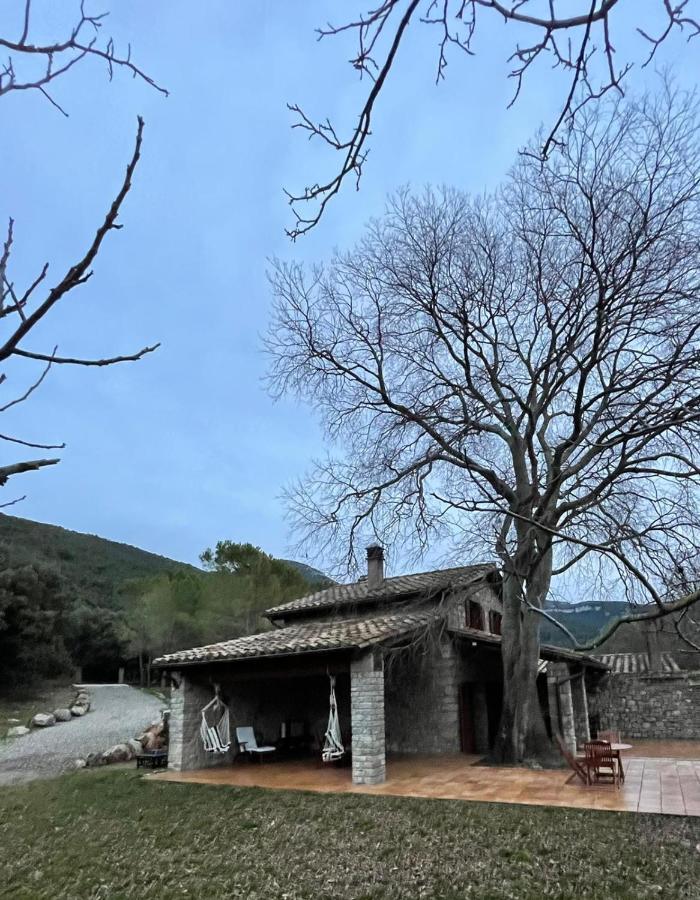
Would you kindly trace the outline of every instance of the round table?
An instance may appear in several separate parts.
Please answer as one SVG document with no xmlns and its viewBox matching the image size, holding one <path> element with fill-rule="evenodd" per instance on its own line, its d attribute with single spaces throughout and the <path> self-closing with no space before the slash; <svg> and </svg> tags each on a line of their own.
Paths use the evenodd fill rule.
<svg viewBox="0 0 700 900">
<path fill-rule="evenodd" d="M 624 783 L 625 775 L 621 755 L 621 751 L 624 751 L 632 749 L 632 745 L 627 743 L 614 742 L 610 744 L 612 751 L 616 752 L 620 773 L 620 778 Z"/>
</svg>

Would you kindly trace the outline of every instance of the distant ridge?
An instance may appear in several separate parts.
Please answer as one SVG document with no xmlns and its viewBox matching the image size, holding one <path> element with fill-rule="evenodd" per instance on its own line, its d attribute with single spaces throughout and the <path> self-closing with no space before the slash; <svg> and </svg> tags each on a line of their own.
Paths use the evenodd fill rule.
<svg viewBox="0 0 700 900">
<path fill-rule="evenodd" d="M 59 526 L 42 523 L 0 513 L 0 554 L 7 557 L 13 566 L 35 563 L 46 565 L 58 570 L 89 599 L 101 605 L 108 605 L 116 590 L 124 582 L 164 573 L 178 571 L 202 574 L 203 570 L 195 566 L 153 553 L 131 545 L 114 541 L 94 535 L 73 531 Z M 321 572 L 305 564 L 290 560 L 283 560 L 299 570 L 309 582 L 311 587 L 330 582 Z"/>
</svg>

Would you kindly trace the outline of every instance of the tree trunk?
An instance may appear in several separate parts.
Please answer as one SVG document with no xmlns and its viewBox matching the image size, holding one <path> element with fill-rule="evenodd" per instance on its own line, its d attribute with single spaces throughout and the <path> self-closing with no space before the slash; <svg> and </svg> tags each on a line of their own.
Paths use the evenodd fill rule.
<svg viewBox="0 0 700 900">
<path fill-rule="evenodd" d="M 516 578 L 506 574 L 504 578 L 503 593 L 504 610 L 502 648 L 503 678 L 503 708 L 492 757 L 494 762 L 512 764 L 551 764 L 555 756 L 546 730 L 536 684 L 539 655 L 539 616 L 529 609 L 523 609 L 521 588 Z"/>
</svg>

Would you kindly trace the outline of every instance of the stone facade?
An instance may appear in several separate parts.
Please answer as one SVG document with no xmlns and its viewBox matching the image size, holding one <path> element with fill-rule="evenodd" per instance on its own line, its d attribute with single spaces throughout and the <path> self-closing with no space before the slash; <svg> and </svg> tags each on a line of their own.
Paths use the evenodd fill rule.
<svg viewBox="0 0 700 900">
<path fill-rule="evenodd" d="M 232 750 L 224 754 L 207 753 L 203 748 L 200 733 L 201 709 L 212 697 L 212 685 L 203 684 L 181 672 L 175 672 L 171 694 L 171 711 L 169 723 L 168 767 L 177 770 L 197 769 L 224 764 L 230 764 L 233 760 L 234 754 Z"/>
<path fill-rule="evenodd" d="M 641 675 L 611 674 L 602 681 L 597 690 L 590 698 L 590 711 L 601 730 L 619 730 L 624 738 L 635 739 L 700 740 L 700 671 L 671 675 Z"/>
<path fill-rule="evenodd" d="M 424 753 L 458 752 L 460 748 L 459 721 L 459 687 L 461 678 L 459 657 L 451 642 L 446 641 L 432 647 L 426 656 L 409 652 L 389 657 L 387 664 L 385 709 L 387 749 L 391 752 Z"/>
<path fill-rule="evenodd" d="M 572 672 L 569 664 L 565 662 L 549 662 L 547 670 L 547 685 L 550 725 L 553 733 L 559 733 L 572 754 L 590 738 L 588 693 L 584 671 Z"/>
<path fill-rule="evenodd" d="M 352 781 L 357 784 L 376 784 L 384 781 L 386 766 L 384 683 L 384 667 L 381 653 L 370 650 L 351 663 L 352 765 Z"/>
</svg>

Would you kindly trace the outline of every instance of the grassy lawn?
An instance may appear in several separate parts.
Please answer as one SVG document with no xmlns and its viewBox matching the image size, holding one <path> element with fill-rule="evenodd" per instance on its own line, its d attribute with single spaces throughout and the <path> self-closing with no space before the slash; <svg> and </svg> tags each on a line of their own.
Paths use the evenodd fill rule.
<svg viewBox="0 0 700 900">
<path fill-rule="evenodd" d="M 246 898 L 481 898 L 696 898 L 700 875 L 700 819 L 441 801 L 285 792 L 146 782 L 130 771 L 100 771 L 0 789 L 0 898 L 44 898 Z"/>
</svg>

